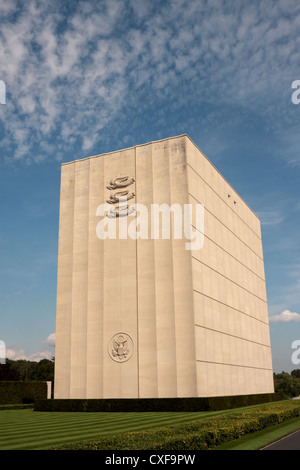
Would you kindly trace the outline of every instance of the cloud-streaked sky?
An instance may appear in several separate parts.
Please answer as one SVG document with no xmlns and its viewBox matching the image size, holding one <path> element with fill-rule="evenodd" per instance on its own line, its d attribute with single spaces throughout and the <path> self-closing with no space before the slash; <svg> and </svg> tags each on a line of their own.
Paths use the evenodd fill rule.
<svg viewBox="0 0 300 470">
<path fill-rule="evenodd" d="M 292 103 L 292 83 L 300 78 L 300 5 L 298 0 L 179 0 L 167 1 L 157 0 L 39 1 L 0 0 L 0 79 L 6 84 L 6 104 L 0 104 L 0 312 L 1 318 L 0 339 L 4 341 L 12 357 L 43 357 L 52 355 L 55 318 L 60 163 L 184 133 L 188 134 L 261 219 L 269 306 L 270 324 L 274 371 L 297 369 L 291 361 L 292 342 L 300 338 L 300 324 L 296 321 L 300 312 L 300 222 L 299 178 L 300 174 L 300 106 Z"/>
</svg>

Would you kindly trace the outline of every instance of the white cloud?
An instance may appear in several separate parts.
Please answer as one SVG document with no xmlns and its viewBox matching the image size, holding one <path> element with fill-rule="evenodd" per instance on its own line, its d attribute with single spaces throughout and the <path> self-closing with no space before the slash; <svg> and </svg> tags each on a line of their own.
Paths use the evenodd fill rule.
<svg viewBox="0 0 300 470">
<path fill-rule="evenodd" d="M 18 349 L 10 348 L 6 348 L 6 358 L 13 360 L 22 360 L 33 361 L 38 362 L 43 359 L 47 359 L 51 360 L 54 355 L 53 349 L 55 346 L 55 333 L 51 333 L 46 339 L 41 342 L 47 344 L 52 350 L 45 350 L 30 354 L 26 353 L 23 348 Z"/>
<path fill-rule="evenodd" d="M 110 132 L 113 137 L 119 122 L 128 107 L 133 113 L 144 112 L 143 107 L 157 107 L 159 100 L 170 99 L 175 111 L 190 98 L 191 103 L 213 102 L 221 108 L 224 104 L 243 107 L 262 117 L 272 115 L 272 123 L 276 118 L 289 119 L 293 110 L 287 111 L 279 105 L 279 99 L 286 99 L 283 90 L 283 72 L 292 79 L 298 70 L 300 41 L 299 30 L 300 17 L 297 13 L 298 1 L 289 0 L 288 12 L 282 19 L 283 2 L 256 1 L 254 5 L 244 2 L 232 2 L 230 8 L 225 0 L 189 2 L 178 0 L 169 3 L 107 0 L 96 3 L 89 1 L 74 5 L 74 10 L 54 12 L 53 4 L 29 0 L 23 9 L 15 9 L 16 20 L 11 24 L 5 14 L 1 21 L 0 52 L 1 72 L 8 91 L 4 125 L 6 138 L 1 144 L 9 148 L 13 157 L 38 162 L 41 142 L 56 142 L 54 150 L 49 147 L 48 156 L 55 159 L 58 151 L 75 148 L 78 153 L 87 151 Z M 288 88 L 286 97 L 287 110 L 290 102 Z M 214 121 L 221 122 L 224 117 L 216 115 Z M 293 160 L 294 148 L 289 159 Z M 181 93 L 183 83 L 185 92 Z"/>
<path fill-rule="evenodd" d="M 295 312 L 291 312 L 288 310 L 284 310 L 284 311 L 277 315 L 275 315 L 269 318 L 269 322 L 272 323 L 278 323 L 295 322 L 299 322 L 300 320 L 300 314 Z"/>
<path fill-rule="evenodd" d="M 55 333 L 51 333 L 44 342 L 51 346 L 55 346 L 56 333 L 55 335 Z"/>
<path fill-rule="evenodd" d="M 272 226 L 280 224 L 284 219 L 284 217 L 281 212 L 275 210 L 273 210 L 268 211 L 256 212 L 258 217 L 263 225 Z"/>
<path fill-rule="evenodd" d="M 43 359 L 52 359 L 53 355 L 53 352 L 49 351 L 45 351 L 34 353 L 30 355 L 26 354 L 25 353 L 23 349 L 15 350 L 16 349 L 7 348 L 6 351 L 6 356 L 8 359 L 15 360 L 24 360 L 38 362 Z"/>
</svg>

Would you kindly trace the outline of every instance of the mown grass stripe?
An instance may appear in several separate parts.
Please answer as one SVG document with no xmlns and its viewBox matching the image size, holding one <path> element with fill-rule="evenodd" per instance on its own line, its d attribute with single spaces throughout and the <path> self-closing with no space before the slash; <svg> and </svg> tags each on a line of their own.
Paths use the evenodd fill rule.
<svg viewBox="0 0 300 470">
<path fill-rule="evenodd" d="M 106 421 L 102 420 L 87 419 L 83 421 L 70 421 L 66 423 L 65 421 L 55 422 L 45 421 L 38 423 L 40 424 L 35 423 L 35 431 L 38 432 L 46 428 L 48 432 L 52 429 L 56 430 L 58 428 L 60 429 L 69 428 L 70 425 L 74 426 L 85 427 L 89 426 L 100 427 L 102 429 L 119 426 L 120 428 L 131 426 L 129 427 L 134 427 L 136 423 L 141 423 L 141 416 L 129 418 L 125 417 L 113 420 L 107 419 Z M 143 424 L 146 426 L 158 425 L 165 422 L 177 424 L 175 423 L 192 420 L 192 417 L 173 417 L 173 419 L 167 416 L 161 417 L 149 417 L 143 420 Z M 11 432 L 14 434 L 22 433 L 31 427 L 33 422 L 20 424 L 20 421 L 18 424 L 18 431 L 15 430 L 15 425 L 7 425 L 3 433 L 5 435 Z"/>
<path fill-rule="evenodd" d="M 116 412 L 112 413 L 106 412 L 37 412 L 31 409 L 23 410 L 0 410 L 0 450 L 12 449 L 41 449 L 58 446 L 65 444 L 83 441 L 93 441 L 113 435 L 136 431 L 153 429 L 170 426 L 183 423 L 188 423 L 186 430 L 191 429 L 190 423 L 197 421 L 197 429 L 203 418 L 212 418 L 224 415 L 218 423 L 224 423 L 227 413 L 237 413 L 240 417 L 243 410 L 249 411 L 257 406 L 213 412 Z M 274 413 L 277 406 L 271 405 L 259 405 L 259 413 L 268 409 L 272 413 L 270 407 L 274 406 Z M 288 409 L 289 405 L 285 404 L 284 409 Z M 295 404 L 291 403 L 289 407 L 293 408 Z M 256 416 L 256 410 L 253 410 L 252 414 Z"/>
<path fill-rule="evenodd" d="M 123 420 L 128 420 L 128 416 L 130 416 L 132 421 L 134 418 L 139 420 L 142 418 L 150 421 L 158 419 L 161 420 L 165 419 L 168 420 L 173 420 L 198 419 L 202 417 L 199 413 L 195 414 L 188 414 L 183 415 L 179 413 L 172 415 L 168 413 L 159 413 L 156 415 L 152 414 L 146 415 L 144 413 L 140 413 L 135 415 L 128 413 L 123 415 L 107 414 L 99 415 L 99 413 L 93 416 L 89 414 L 83 414 L 79 416 L 74 413 L 75 416 L 70 416 L 70 413 L 66 414 L 68 415 L 56 417 L 55 415 L 49 416 L 48 420 L 44 415 L 40 416 L 34 415 L 30 416 L 28 415 L 24 415 L 26 419 L 26 423 L 34 422 L 35 424 L 39 422 L 44 423 L 74 422 L 72 423 L 81 422 L 84 420 L 89 421 L 105 422 L 105 420 L 111 422 Z M 22 420 L 19 418 L 15 420 L 6 420 L 7 426 L 10 422 L 12 425 L 17 424 L 22 424 Z M 46 416 L 48 416 L 47 412 Z"/>
<path fill-rule="evenodd" d="M 56 446 L 60 446 L 65 443 L 70 443 L 81 442 L 87 440 L 92 440 L 101 438 L 102 436 L 92 434 L 88 433 L 84 434 L 80 433 L 76 433 L 71 435 L 65 436 L 65 435 L 53 438 L 46 437 L 38 440 L 37 442 L 29 441 L 25 441 L 13 444 L 14 445 L 8 444 L 0 447 L 1 450 L 33 450 L 46 449 L 50 447 Z M 113 431 L 111 434 L 115 434 L 117 432 Z"/>
<path fill-rule="evenodd" d="M 29 426 L 33 423 L 35 424 L 35 428 L 42 427 L 46 425 L 50 427 L 55 427 L 61 423 L 65 425 L 74 425 L 78 424 L 82 425 L 94 423 L 101 425 L 105 425 L 105 423 L 113 424 L 125 422 L 128 423 L 128 414 L 125 416 L 117 416 L 113 418 L 111 415 L 107 417 L 92 416 L 70 417 L 65 417 L 58 420 L 52 418 L 47 420 L 42 417 L 42 419 L 37 421 L 36 419 L 26 419 L 26 421 L 22 422 L 19 420 L 11 422 L 10 423 L 6 422 L 5 433 L 11 425 L 13 430 L 16 424 L 22 428 Z M 198 416 L 185 415 L 185 416 L 176 415 L 172 416 L 159 414 L 161 415 L 155 416 L 143 416 L 143 420 L 148 423 L 157 421 L 160 422 L 166 421 L 175 423 L 181 421 L 195 419 L 199 418 L 199 414 Z M 142 416 L 140 414 L 135 416 L 130 416 L 129 422 L 132 423 L 135 421 L 140 421 Z"/>
<path fill-rule="evenodd" d="M 37 412 L 30 410 L 20 410 L 16 412 L 15 416 L 11 416 L 12 410 L 5 416 L 13 418 L 10 423 L 8 423 L 0 434 L 0 449 L 41 448 L 50 441 L 50 445 L 65 442 L 73 442 L 84 439 L 91 439 L 102 436 L 106 436 L 120 432 L 135 431 L 184 422 L 194 420 L 200 417 L 202 413 L 173 413 L 169 412 L 165 413 L 138 413 L 93 413 L 65 413 L 61 414 Z M 4 418 L 2 411 L 0 415 Z"/>
<path fill-rule="evenodd" d="M 160 426 L 167 422 L 169 424 L 173 422 L 166 418 L 164 419 L 148 420 L 142 424 L 140 419 L 137 418 L 133 420 L 114 421 L 113 423 L 106 422 L 108 423 L 89 421 L 82 423 L 77 423 L 75 428 L 79 431 L 87 429 L 92 430 L 99 430 L 99 433 L 103 434 L 113 429 L 114 432 L 119 431 L 141 428 L 147 428 L 156 426 Z M 53 424 L 52 426 L 41 425 L 43 426 L 35 426 L 34 432 L 30 432 L 31 437 L 38 436 L 44 433 L 50 434 L 59 432 L 61 433 L 70 430 L 70 423 L 66 424 L 60 425 Z M 28 426 L 23 426 L 17 430 L 12 429 L 3 433 L 3 438 L 0 433 L 0 443 L 6 440 L 10 437 L 13 437 L 15 442 L 18 438 L 18 436 L 22 436 L 26 430 L 30 430 L 32 425 L 26 425 Z M 182 421 L 175 420 L 174 424 Z"/>
</svg>

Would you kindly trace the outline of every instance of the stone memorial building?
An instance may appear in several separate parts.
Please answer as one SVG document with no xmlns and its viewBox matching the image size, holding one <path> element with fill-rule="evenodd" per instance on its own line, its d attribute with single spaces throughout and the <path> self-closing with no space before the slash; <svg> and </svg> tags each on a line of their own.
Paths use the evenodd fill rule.
<svg viewBox="0 0 300 470">
<path fill-rule="evenodd" d="M 109 398 L 200 397 L 265 393 L 273 392 L 273 376 L 260 220 L 186 134 L 122 150 L 81 159 L 61 165 L 61 178 L 55 367 L 55 398 Z"/>
</svg>

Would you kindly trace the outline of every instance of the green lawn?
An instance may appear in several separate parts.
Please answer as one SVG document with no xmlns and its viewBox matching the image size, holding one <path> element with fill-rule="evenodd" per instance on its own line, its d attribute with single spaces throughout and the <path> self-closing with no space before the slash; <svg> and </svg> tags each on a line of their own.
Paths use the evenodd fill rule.
<svg viewBox="0 0 300 470">
<path fill-rule="evenodd" d="M 0 450 L 40 450 L 50 448 L 56 448 L 62 445 L 95 440 L 105 436 L 112 436 L 123 432 L 125 441 L 127 432 L 156 429 L 156 428 L 196 421 L 196 429 L 201 429 L 197 421 L 207 422 L 214 418 L 218 419 L 213 426 L 227 426 L 227 413 L 229 425 L 235 415 L 241 420 L 244 410 L 247 417 L 259 413 L 272 413 L 280 410 L 298 408 L 300 404 L 290 401 L 271 404 L 250 406 L 233 410 L 227 410 L 211 412 L 125 412 L 121 413 L 117 412 L 111 413 L 105 412 L 39 412 L 32 409 L 0 409 Z M 220 448 L 238 450 L 257 449 L 300 427 L 300 418 L 298 417 L 262 431 L 245 436 L 219 447 Z M 184 426 L 184 432 L 190 432 L 194 425 Z"/>
<path fill-rule="evenodd" d="M 157 413 L 153 412 L 145 413 L 105 413 L 97 412 L 93 413 L 51 412 L 38 412 L 31 409 L 26 409 L 22 410 L 0 410 L 0 450 L 38 450 L 83 440 L 95 439 L 96 437 L 128 431 L 134 431 L 172 424 L 180 423 L 196 419 L 200 417 L 207 416 L 207 413 Z"/>
</svg>

